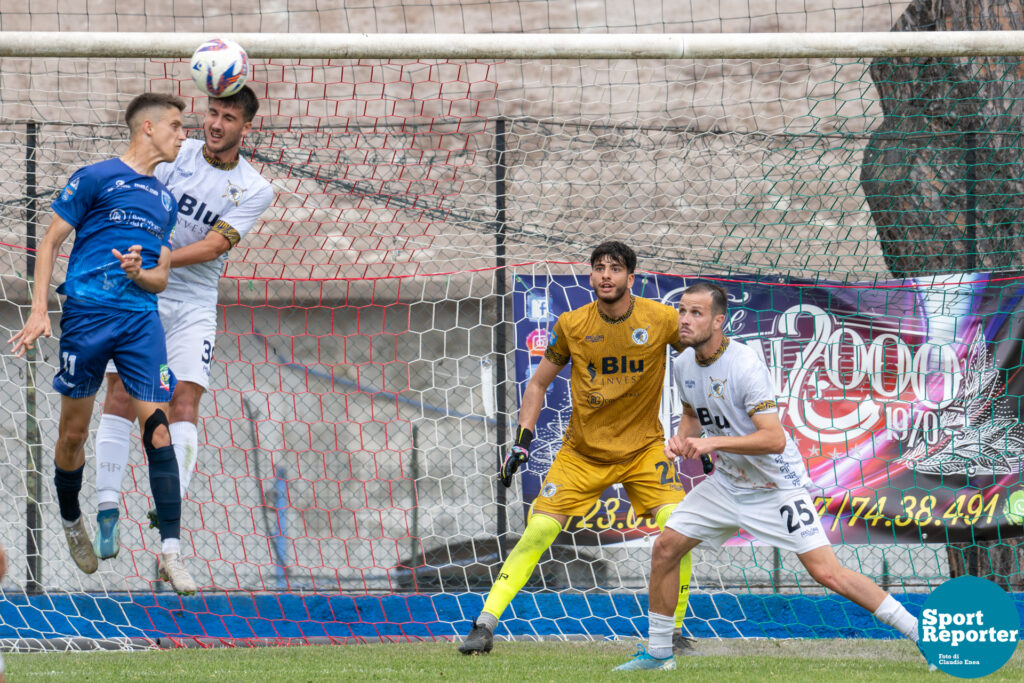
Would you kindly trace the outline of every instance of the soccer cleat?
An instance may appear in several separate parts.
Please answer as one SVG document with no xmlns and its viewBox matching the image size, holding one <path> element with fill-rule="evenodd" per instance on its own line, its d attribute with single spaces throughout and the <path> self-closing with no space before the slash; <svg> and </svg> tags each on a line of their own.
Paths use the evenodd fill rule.
<svg viewBox="0 0 1024 683">
<path fill-rule="evenodd" d="M 151 509 L 147 512 L 147 516 L 149 521 L 149 528 L 154 529 L 159 529 L 159 519 L 157 513 L 155 509 Z"/>
<path fill-rule="evenodd" d="M 95 573 L 98 567 L 98 561 L 91 542 L 85 525 L 83 516 L 79 516 L 78 520 L 71 526 L 64 524 L 64 530 L 70 553 L 78 568 L 86 574 Z"/>
<path fill-rule="evenodd" d="M 675 670 L 677 666 L 673 655 L 665 658 L 656 658 L 651 656 L 643 645 L 640 645 L 633 659 L 628 662 L 613 669 L 613 671 L 661 670 Z"/>
<path fill-rule="evenodd" d="M 119 512 L 117 508 L 100 511 L 97 515 L 97 533 L 93 542 L 93 547 L 96 557 L 100 559 L 109 559 L 116 558 L 120 550 L 119 535 Z"/>
<path fill-rule="evenodd" d="M 458 649 L 460 653 L 466 655 L 488 653 L 493 649 L 493 635 L 492 631 L 474 621 L 472 629 Z"/>
<path fill-rule="evenodd" d="M 160 553 L 158 564 L 158 574 L 159 578 L 171 584 L 176 593 L 183 595 L 190 595 L 196 592 L 197 586 L 185 567 L 179 553 Z"/>
<path fill-rule="evenodd" d="M 690 655 L 695 654 L 695 639 L 684 636 L 678 631 L 673 634 L 672 643 L 673 655 Z"/>
</svg>

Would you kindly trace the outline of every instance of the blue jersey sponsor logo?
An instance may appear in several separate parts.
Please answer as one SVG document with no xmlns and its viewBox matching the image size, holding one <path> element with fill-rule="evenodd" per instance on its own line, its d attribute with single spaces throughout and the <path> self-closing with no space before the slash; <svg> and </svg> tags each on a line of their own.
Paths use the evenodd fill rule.
<svg viewBox="0 0 1024 683">
<path fill-rule="evenodd" d="M 111 247 L 123 252 L 136 243 L 142 247 L 142 267 L 147 270 L 157 265 L 162 248 L 167 244 L 170 231 L 174 224 L 174 200 L 165 186 L 153 176 L 140 175 L 117 158 L 78 169 L 69 181 L 65 189 L 53 204 L 54 212 L 75 228 L 76 236 L 69 260 L 67 277 L 57 291 L 72 298 L 134 311 L 156 310 L 156 295 L 145 291 L 129 280 L 111 253 Z"/>
</svg>

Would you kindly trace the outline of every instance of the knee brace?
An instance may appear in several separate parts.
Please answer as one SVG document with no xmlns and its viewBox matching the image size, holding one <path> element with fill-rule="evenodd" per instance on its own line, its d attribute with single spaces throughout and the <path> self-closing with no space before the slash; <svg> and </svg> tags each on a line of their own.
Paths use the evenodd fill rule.
<svg viewBox="0 0 1024 683">
<path fill-rule="evenodd" d="M 158 407 L 146 421 L 143 429 L 142 442 L 145 449 L 149 450 L 154 448 L 152 438 L 157 428 L 162 426 L 167 430 L 169 439 L 169 423 L 167 415 Z"/>
</svg>

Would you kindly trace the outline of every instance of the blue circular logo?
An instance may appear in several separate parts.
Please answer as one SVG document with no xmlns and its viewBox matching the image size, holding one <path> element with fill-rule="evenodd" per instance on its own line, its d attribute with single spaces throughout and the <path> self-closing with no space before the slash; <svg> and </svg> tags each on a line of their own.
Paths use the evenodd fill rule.
<svg viewBox="0 0 1024 683">
<path fill-rule="evenodd" d="M 1019 642 L 1020 619 L 1012 597 L 993 582 L 973 576 L 964 576 L 942 583 L 925 601 L 919 622 L 919 646 L 927 661 L 945 673 L 960 678 L 977 678 L 996 672 L 1011 658 Z"/>
</svg>

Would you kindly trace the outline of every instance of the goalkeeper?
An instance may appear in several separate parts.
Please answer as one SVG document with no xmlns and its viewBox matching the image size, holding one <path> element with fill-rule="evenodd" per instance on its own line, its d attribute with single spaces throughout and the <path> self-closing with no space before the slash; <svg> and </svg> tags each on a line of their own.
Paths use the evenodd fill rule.
<svg viewBox="0 0 1024 683">
<path fill-rule="evenodd" d="M 503 485 L 510 486 L 515 471 L 528 460 L 528 451 L 548 386 L 571 359 L 572 415 L 561 446 L 543 483 L 522 536 L 505 561 L 480 613 L 459 651 L 464 654 L 487 653 L 493 648 L 493 632 L 503 612 L 531 575 L 542 553 L 551 545 L 570 517 L 584 514 L 610 485 L 622 483 L 638 516 L 651 516 L 660 529 L 684 494 L 673 464 L 666 456 L 664 436 L 658 415 L 666 364 L 666 345 L 680 350 L 676 311 L 672 307 L 630 294 L 637 258 L 630 246 L 612 240 L 598 245 L 592 252 L 590 282 L 597 300 L 560 316 L 549 336 L 545 355 L 524 391 L 515 443 L 499 469 Z M 683 654 L 692 644 L 678 632 L 688 603 L 691 558 L 687 553 L 679 564 L 679 597 L 675 620 L 675 649 Z"/>
</svg>

